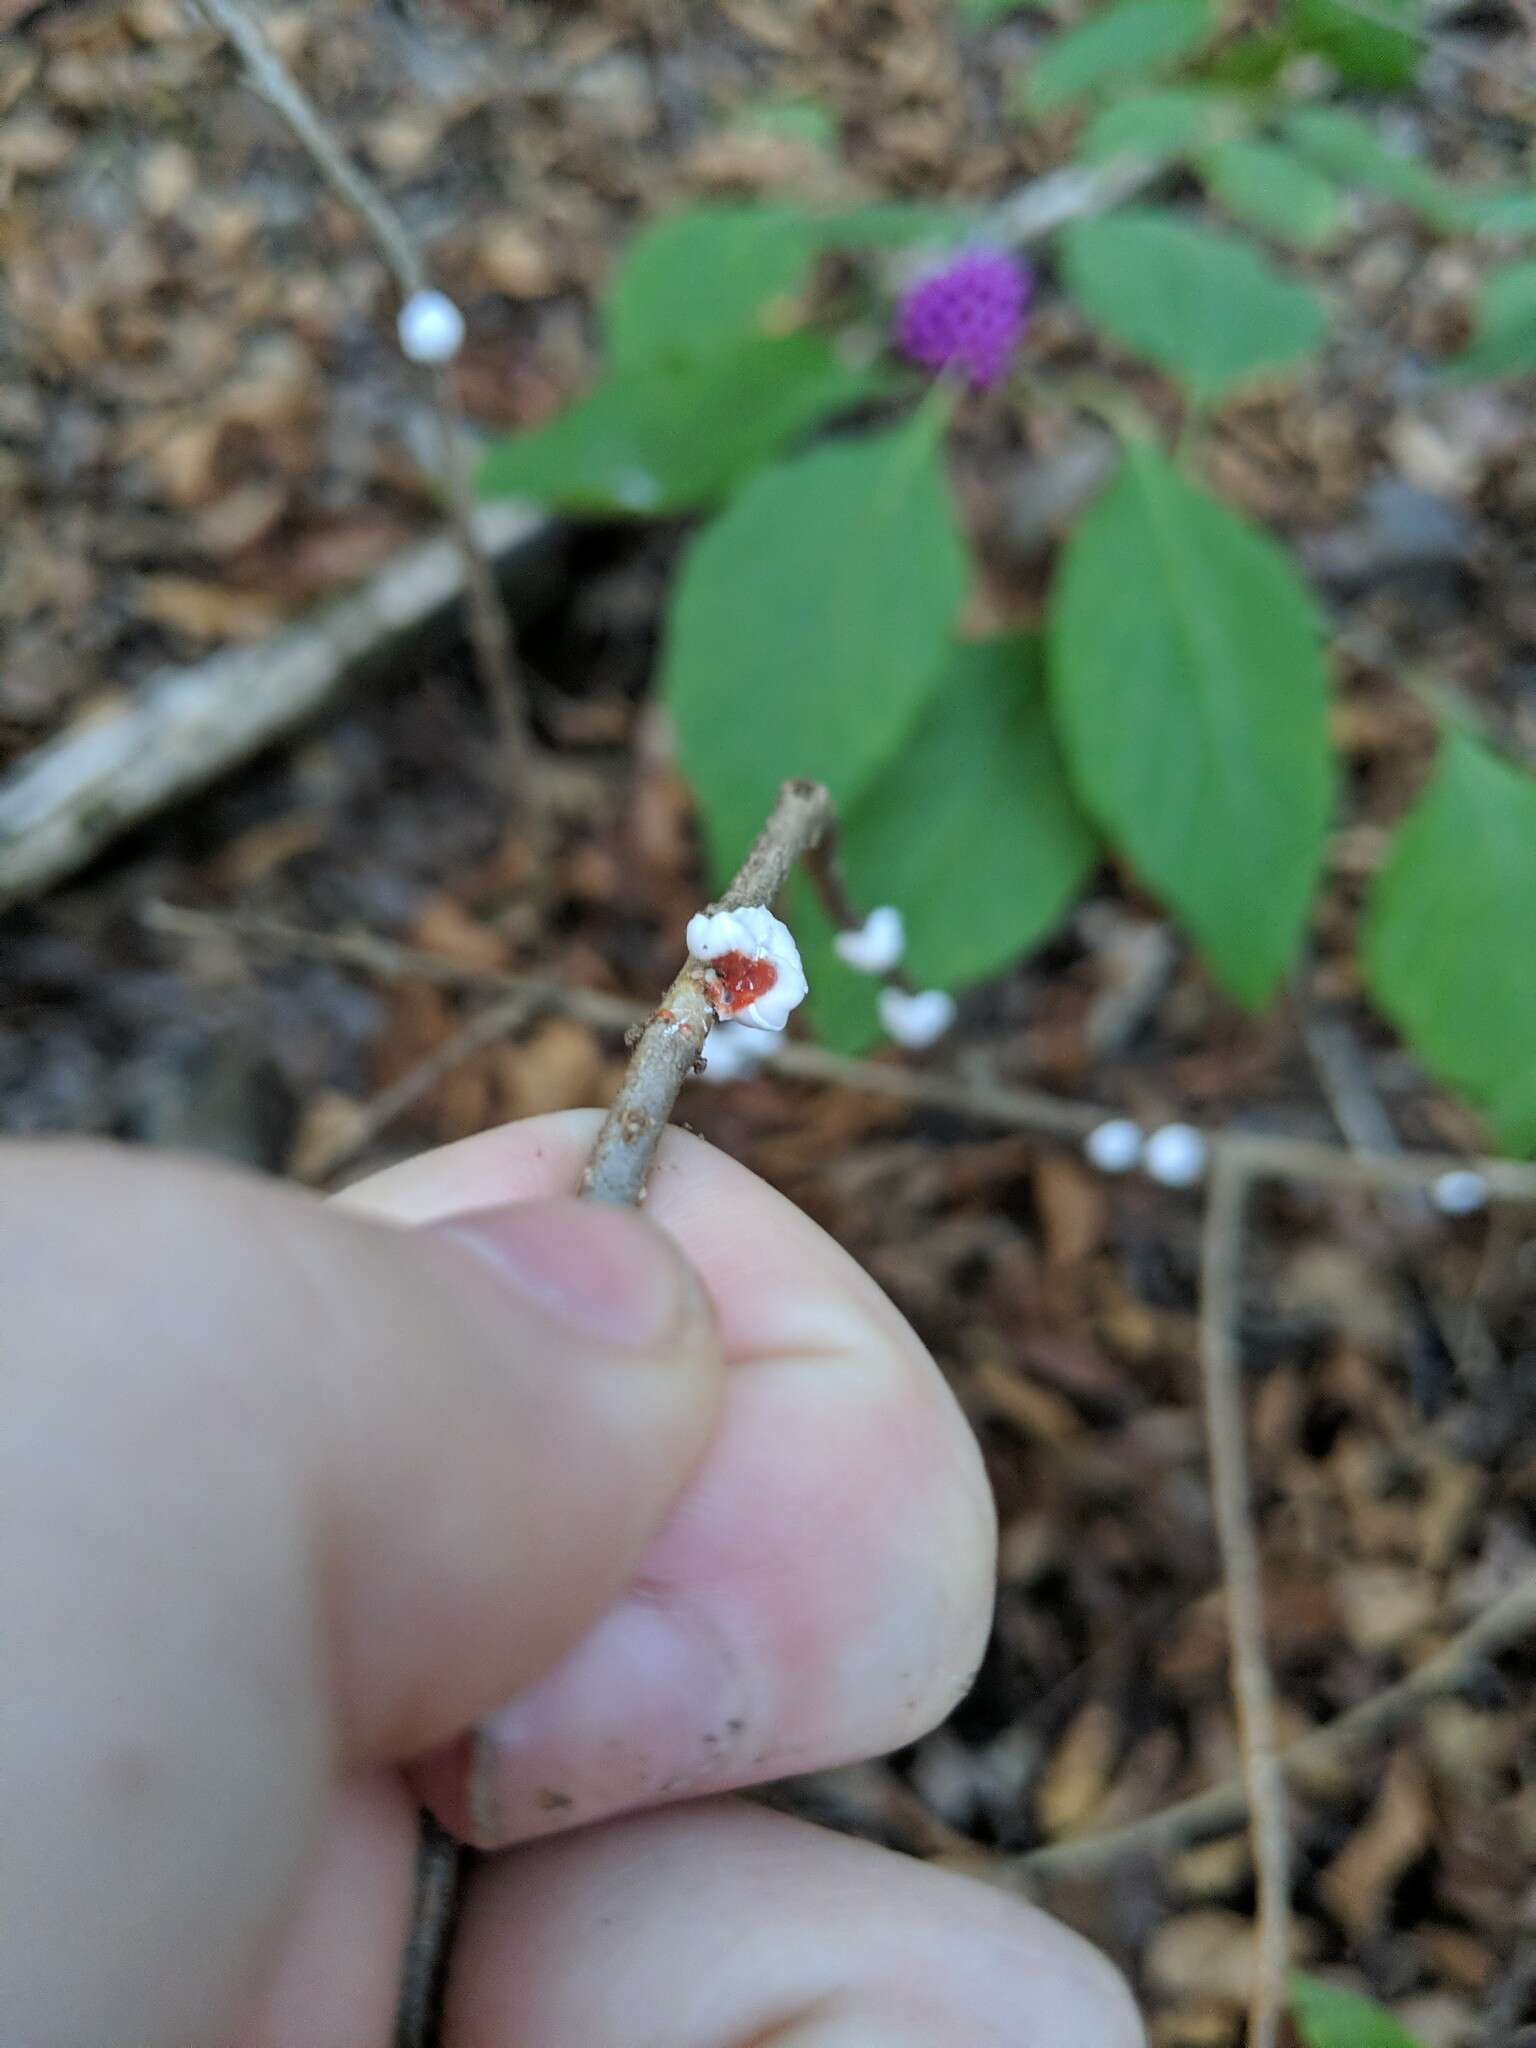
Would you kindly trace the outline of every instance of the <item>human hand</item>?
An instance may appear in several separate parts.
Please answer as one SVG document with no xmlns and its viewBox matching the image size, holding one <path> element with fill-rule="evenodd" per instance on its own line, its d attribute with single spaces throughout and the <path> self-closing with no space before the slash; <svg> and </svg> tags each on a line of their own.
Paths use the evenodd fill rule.
<svg viewBox="0 0 1536 2048">
<path fill-rule="evenodd" d="M 411 1895 L 417 1791 L 455 1827 L 467 1824 L 464 1729 L 487 1724 L 502 1855 L 476 1872 L 450 1976 L 444 2048 L 983 2048 L 1133 2048 L 1141 2032 L 1118 1978 L 1077 1938 L 1002 1894 L 742 1803 L 703 1795 L 892 1748 L 936 1722 L 964 1688 L 986 1637 L 994 1547 L 990 1505 L 974 1445 L 932 1362 L 894 1309 L 830 1239 L 742 1168 L 682 1133 L 668 1134 L 644 1217 L 569 1202 L 596 1120 L 573 1113 L 489 1133 L 377 1177 L 334 1205 L 207 1167 L 80 1146 L 15 1146 L 0 1155 L 0 1632 L 6 1675 L 0 1693 L 0 2012 L 18 2048 L 385 2048 Z"/>
</svg>

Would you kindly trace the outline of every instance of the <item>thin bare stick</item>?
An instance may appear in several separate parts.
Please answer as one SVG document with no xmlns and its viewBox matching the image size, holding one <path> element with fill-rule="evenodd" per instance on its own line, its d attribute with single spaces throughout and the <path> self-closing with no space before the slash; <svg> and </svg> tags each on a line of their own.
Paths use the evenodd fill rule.
<svg viewBox="0 0 1536 2048">
<path fill-rule="evenodd" d="M 474 495 L 460 412 L 445 367 L 420 363 L 415 367 L 438 429 L 440 481 L 449 528 L 462 559 L 468 621 L 478 669 L 498 740 L 498 758 L 509 796 L 528 817 L 534 816 L 536 749 L 511 624 L 497 586 L 494 568 L 476 532 Z M 195 0 L 202 12 L 236 50 L 252 87 L 283 119 L 322 177 L 363 222 L 394 279 L 403 303 L 429 288 L 426 270 L 409 232 L 382 193 L 343 150 L 240 0 Z"/>
<path fill-rule="evenodd" d="M 526 992 L 518 992 L 490 1003 L 408 1068 L 404 1073 L 359 1106 L 355 1117 L 332 1145 L 307 1161 L 300 1178 L 311 1184 L 323 1183 L 356 1158 L 386 1130 L 451 1073 L 478 1052 L 508 1037 L 523 1024 L 538 1000 Z"/>
<path fill-rule="evenodd" d="M 636 1042 L 624 1080 L 600 1132 L 583 1178 L 581 1193 L 589 1199 L 629 1206 L 642 1200 L 646 1179 L 681 1087 L 696 1064 L 715 1018 L 705 993 L 703 965 L 690 956 Z M 797 860 L 818 843 L 833 821 L 832 799 L 824 786 L 807 780 L 784 783 L 777 804 L 732 882 L 713 909 L 730 910 L 771 904 Z"/>
<path fill-rule="evenodd" d="M 1536 1573 L 1511 1588 L 1412 1673 L 1303 1737 L 1277 1758 L 1281 1773 L 1294 1784 L 1406 1726 L 1435 1701 L 1457 1694 L 1478 1677 L 1487 1661 L 1536 1632 Z M 1234 1778 L 1125 1826 L 1032 1851 L 1011 1860 L 1010 1869 L 1029 1888 L 1085 1877 L 1131 1857 L 1165 1858 L 1181 1849 L 1231 1833 L 1242 1825 L 1248 1809 L 1248 1790 L 1242 1778 Z"/>
<path fill-rule="evenodd" d="M 1228 1608 L 1229 1662 L 1252 1837 L 1256 1878 L 1257 1925 L 1249 2010 L 1248 2048 L 1274 2048 L 1285 2003 L 1290 1950 L 1289 1833 L 1284 1782 L 1278 1763 L 1274 1689 L 1266 1652 L 1260 1563 L 1252 1516 L 1245 1429 L 1242 1363 L 1236 1336 L 1240 1311 L 1244 1212 L 1250 1181 L 1241 1164 L 1218 1154 L 1208 1192 L 1202 1241 L 1199 1348 L 1213 1505 Z"/>
<path fill-rule="evenodd" d="M 500 992 L 526 991 L 536 997 L 535 1009 L 570 1014 L 598 1028 L 624 1030 L 649 1014 L 625 999 L 535 976 L 474 968 L 369 932 L 324 932 L 250 912 L 209 913 L 153 902 L 140 912 L 146 929 L 186 941 L 220 940 L 348 966 L 386 978 L 421 978 L 442 986 Z M 852 1059 L 794 1042 L 779 1042 L 766 1050 L 766 1065 L 787 1078 L 858 1089 L 866 1093 L 942 1109 L 977 1121 L 1073 1144 L 1120 1110 L 1010 1085 L 878 1061 Z M 1353 1153 L 1323 1142 L 1226 1129 L 1205 1130 L 1211 1157 L 1231 1156 L 1252 1180 L 1279 1180 L 1375 1189 L 1429 1187 L 1450 1172 L 1469 1168 L 1484 1180 L 1491 1200 L 1536 1203 L 1536 1164 L 1507 1158 L 1423 1152 Z"/>
<path fill-rule="evenodd" d="M 1339 1129 L 1352 1150 L 1398 1154 L 1403 1150 L 1397 1131 L 1367 1069 L 1361 1045 L 1342 1018 L 1318 1012 L 1303 989 L 1297 990 L 1296 1003 L 1304 1041 Z M 1499 1367 L 1498 1349 L 1475 1298 L 1460 1302 L 1428 1280 L 1419 1282 L 1430 1318 L 1449 1357 L 1471 1390 L 1486 1388 Z M 1432 1202 L 1423 1189 L 1390 1194 L 1383 1203 L 1406 1224 L 1416 1228 L 1436 1217 Z"/>
</svg>

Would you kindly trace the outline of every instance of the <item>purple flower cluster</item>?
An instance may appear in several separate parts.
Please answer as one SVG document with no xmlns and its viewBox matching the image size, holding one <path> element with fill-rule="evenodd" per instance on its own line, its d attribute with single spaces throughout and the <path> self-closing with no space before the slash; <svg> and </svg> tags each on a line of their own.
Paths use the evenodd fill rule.
<svg viewBox="0 0 1536 2048">
<path fill-rule="evenodd" d="M 976 388 L 988 388 L 1001 380 L 1025 330 L 1034 280 L 1028 269 L 999 250 L 980 248 L 962 252 L 941 267 L 917 279 L 902 295 L 896 316 L 899 349 L 910 359 L 934 371 L 957 370 Z"/>
</svg>

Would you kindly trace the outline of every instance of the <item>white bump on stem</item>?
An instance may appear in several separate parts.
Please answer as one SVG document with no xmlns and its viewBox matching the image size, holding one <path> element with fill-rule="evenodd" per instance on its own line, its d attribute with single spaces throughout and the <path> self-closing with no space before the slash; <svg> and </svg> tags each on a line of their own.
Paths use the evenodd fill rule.
<svg viewBox="0 0 1536 2048">
<path fill-rule="evenodd" d="M 900 911 L 893 906 L 885 905 L 871 910 L 863 925 L 856 930 L 839 932 L 834 939 L 834 949 L 840 959 L 856 970 L 873 975 L 890 973 L 899 963 L 905 950 L 905 927 Z"/>
<path fill-rule="evenodd" d="M 397 330 L 401 350 L 408 359 L 419 364 L 439 365 L 449 362 L 458 354 L 465 337 L 465 319 L 457 305 L 440 290 L 427 289 L 414 292 L 403 304 L 398 315 Z"/>
<path fill-rule="evenodd" d="M 1084 1142 L 1084 1153 L 1090 1163 L 1105 1174 L 1123 1174 L 1135 1167 L 1141 1159 L 1145 1142 L 1144 1135 L 1139 1125 L 1130 1119 L 1112 1118 L 1101 1123 L 1089 1132 Z"/>
<path fill-rule="evenodd" d="M 1144 1159 L 1145 1170 L 1152 1179 L 1170 1188 L 1187 1188 L 1196 1185 L 1203 1176 L 1207 1162 L 1207 1142 L 1198 1130 L 1188 1124 L 1172 1123 L 1154 1131 L 1146 1140 Z"/>
<path fill-rule="evenodd" d="M 1458 1169 L 1443 1174 L 1432 1184 L 1431 1197 L 1436 1208 L 1447 1216 L 1460 1217 L 1472 1214 L 1486 1206 L 1489 1193 L 1488 1186 L 1483 1176 L 1469 1169 Z"/>
<path fill-rule="evenodd" d="M 696 1070 L 695 1078 L 711 1084 L 721 1084 L 752 1077 L 759 1069 L 768 1051 L 759 1031 L 733 1020 L 715 1024 L 706 1041 L 702 1069 Z"/>
<path fill-rule="evenodd" d="M 892 1040 L 907 1049 L 922 1050 L 936 1042 L 953 1024 L 957 1013 L 954 999 L 941 989 L 930 989 L 916 994 L 887 986 L 878 993 L 877 1008 L 881 1023 Z"/>
<path fill-rule="evenodd" d="M 711 991 L 711 1002 L 718 1015 L 761 1030 L 781 1032 L 809 989 L 796 943 L 787 926 L 764 906 L 748 906 L 739 910 L 695 914 L 686 928 L 686 942 L 691 956 L 707 964 L 737 953 L 749 961 L 768 961 L 775 971 L 775 983 L 742 1009 L 724 1008 Z"/>
</svg>

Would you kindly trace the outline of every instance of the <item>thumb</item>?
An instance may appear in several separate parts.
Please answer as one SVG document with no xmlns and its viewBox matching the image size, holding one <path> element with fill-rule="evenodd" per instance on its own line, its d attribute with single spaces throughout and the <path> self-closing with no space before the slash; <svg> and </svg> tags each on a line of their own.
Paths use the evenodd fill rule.
<svg viewBox="0 0 1536 2048">
<path fill-rule="evenodd" d="M 560 1658 L 630 1578 L 708 1439 L 720 1388 L 710 1311 L 679 1254 L 638 1216 L 570 1201 L 505 1207 L 428 1232 L 398 1230 L 239 1176 L 89 1147 L 13 1147 L 0 1156 L 0 1299 L 5 1300 L 5 1370 L 0 1382 L 0 1615 L 8 1672 L 0 1763 L 10 1839 L 31 1845 L 0 1883 L 4 1947 L 21 1956 L 85 1910 L 121 2001 L 139 1933 L 180 1914 L 184 1948 L 227 1982 L 230 1899 L 280 1910 L 335 1772 L 412 1755 L 450 1737 Z"/>
</svg>

